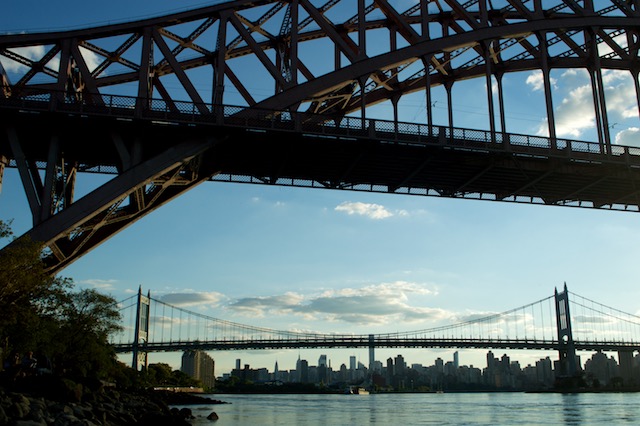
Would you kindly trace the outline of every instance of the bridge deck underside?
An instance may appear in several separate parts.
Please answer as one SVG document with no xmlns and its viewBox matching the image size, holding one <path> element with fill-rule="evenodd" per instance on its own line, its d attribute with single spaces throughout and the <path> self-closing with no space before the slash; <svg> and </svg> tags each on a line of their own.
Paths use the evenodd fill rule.
<svg viewBox="0 0 640 426">
<path fill-rule="evenodd" d="M 68 115 L 56 113 L 28 113 L 11 110 L 0 111 L 5 118 L 0 127 L 10 126 L 17 130 L 19 139 L 29 141 L 24 146 L 25 156 L 32 161 L 46 163 L 51 135 L 58 135 L 65 158 L 78 162 L 80 170 L 115 174 L 119 173 L 121 161 L 113 142 L 113 134 L 119 134 L 129 145 L 137 141 L 146 157 L 162 152 L 186 140 L 214 139 L 215 143 L 211 153 L 204 158 L 211 163 L 208 168 L 236 182 L 241 182 L 402 193 L 592 207 L 616 206 L 637 211 L 640 207 L 640 168 L 634 163 L 619 156 L 585 155 L 583 160 L 575 151 L 570 153 L 546 148 L 509 146 L 496 143 L 475 142 L 463 139 L 440 140 L 423 138 L 415 143 L 398 142 L 391 138 L 370 138 L 364 129 L 361 136 L 338 137 L 287 131 L 256 129 L 208 124 L 182 125 L 133 120 L 118 120 L 111 117 Z M 0 152 L 10 153 L 7 132 L 0 132 Z"/>
</svg>

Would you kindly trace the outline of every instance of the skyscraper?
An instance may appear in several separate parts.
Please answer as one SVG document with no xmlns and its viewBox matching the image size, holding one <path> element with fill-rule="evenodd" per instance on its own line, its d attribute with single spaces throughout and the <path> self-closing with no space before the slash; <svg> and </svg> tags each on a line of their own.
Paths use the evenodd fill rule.
<svg viewBox="0 0 640 426">
<path fill-rule="evenodd" d="M 318 362 L 318 366 L 327 366 L 327 355 L 323 354 L 321 355 L 320 356 Z"/>
<path fill-rule="evenodd" d="M 327 356 L 323 354 L 324 355 L 320 355 L 318 363 L 318 380 L 323 383 L 328 383 L 328 377 Z"/>
</svg>

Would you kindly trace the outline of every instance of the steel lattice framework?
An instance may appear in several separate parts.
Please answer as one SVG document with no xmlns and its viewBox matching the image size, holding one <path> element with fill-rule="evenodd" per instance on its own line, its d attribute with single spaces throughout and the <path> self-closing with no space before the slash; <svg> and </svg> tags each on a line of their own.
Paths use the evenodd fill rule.
<svg viewBox="0 0 640 426">
<path fill-rule="evenodd" d="M 201 182 L 211 179 L 513 201 L 639 211 L 640 152 L 612 144 L 602 70 L 623 70 L 631 73 L 639 101 L 640 0 L 422 0 L 407 8 L 407 2 L 387 0 L 236 0 L 162 17 L 71 31 L 0 36 L 0 125 L 0 165 L 18 168 L 35 224 L 29 235 L 45 244 L 52 272 L 60 269 L 134 221 Z M 551 73 L 552 69 L 586 69 L 591 82 L 598 143 L 592 144 L 557 139 Z M 508 72 L 541 70 L 549 138 L 532 138 L 507 133 L 502 77 Z M 454 127 L 452 90 L 456 82 L 473 78 L 485 79 L 489 131 L 475 132 Z M 403 95 L 424 92 L 426 110 L 423 124 L 398 123 L 398 104 Z M 116 174 L 116 178 L 77 201 L 73 196 L 78 171 Z M 443 86 L 448 98 L 448 123 L 433 122 L 432 88 Z M 387 101 L 393 105 L 394 117 L 389 123 L 367 119 L 367 107 Z"/>
</svg>

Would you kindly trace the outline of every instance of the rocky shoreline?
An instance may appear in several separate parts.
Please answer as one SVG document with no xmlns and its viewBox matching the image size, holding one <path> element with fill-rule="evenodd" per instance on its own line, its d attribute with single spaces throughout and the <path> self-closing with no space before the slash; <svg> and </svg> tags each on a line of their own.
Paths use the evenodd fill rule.
<svg viewBox="0 0 640 426">
<path fill-rule="evenodd" d="M 224 402 L 187 394 L 177 394 L 170 392 L 144 391 L 121 391 L 114 388 L 102 386 L 94 390 L 89 390 L 80 385 L 69 383 L 58 383 L 57 387 L 49 383 L 32 383 L 17 389 L 0 387 L 0 426 L 81 426 L 118 426 L 137 425 L 150 426 L 189 425 L 190 409 L 179 410 L 170 408 L 171 405 L 219 404 Z M 218 417 L 212 415 L 212 420 Z"/>
</svg>

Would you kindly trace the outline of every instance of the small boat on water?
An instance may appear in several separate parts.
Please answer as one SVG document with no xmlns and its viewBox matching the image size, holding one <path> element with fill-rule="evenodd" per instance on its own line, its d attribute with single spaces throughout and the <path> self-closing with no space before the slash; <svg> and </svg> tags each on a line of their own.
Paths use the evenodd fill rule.
<svg viewBox="0 0 640 426">
<path fill-rule="evenodd" d="M 346 389 L 345 394 L 358 395 L 367 395 L 370 393 L 363 387 L 355 386 L 351 386 Z"/>
</svg>

